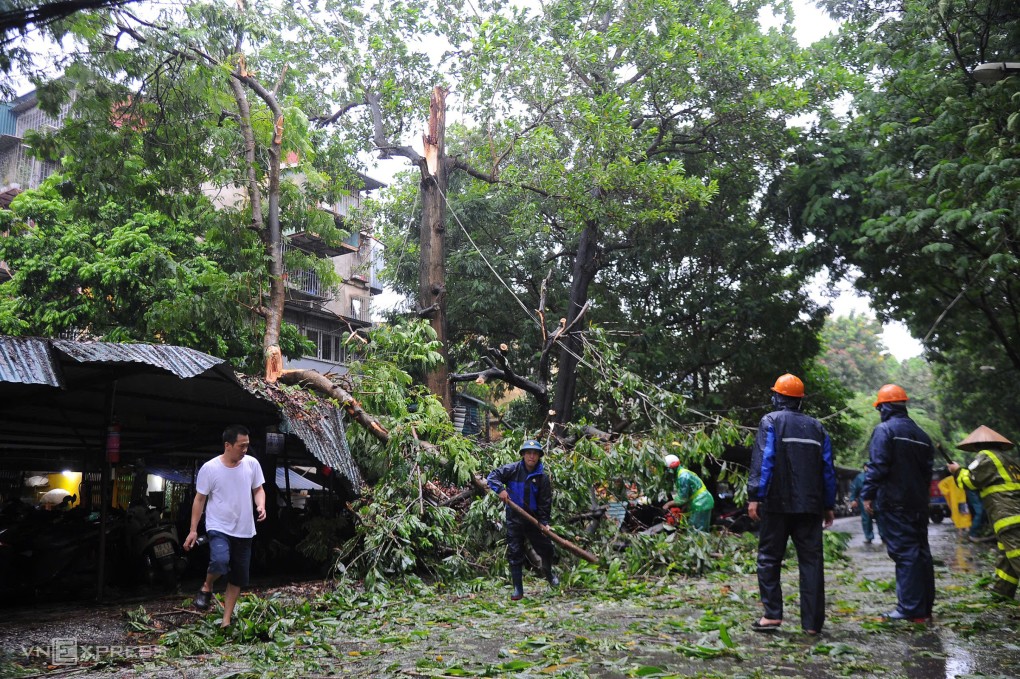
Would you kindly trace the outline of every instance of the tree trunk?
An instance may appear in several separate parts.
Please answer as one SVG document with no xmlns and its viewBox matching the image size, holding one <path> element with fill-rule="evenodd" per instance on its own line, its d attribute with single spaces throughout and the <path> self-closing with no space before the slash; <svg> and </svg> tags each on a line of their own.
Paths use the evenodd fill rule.
<svg viewBox="0 0 1020 679">
<path fill-rule="evenodd" d="M 567 312 L 567 328 L 571 327 L 572 323 L 588 301 L 589 286 L 598 270 L 597 258 L 599 233 L 596 224 L 589 222 L 582 231 L 573 265 L 569 304 Z M 553 408 L 555 412 L 553 419 L 558 434 L 562 433 L 563 426 L 571 421 L 573 404 L 576 394 L 577 368 L 583 349 L 580 341 L 573 332 L 560 339 L 561 346 Z"/>
<path fill-rule="evenodd" d="M 445 154 L 445 89 L 437 86 L 432 93 L 428 133 L 424 138 L 425 158 L 422 169 L 421 189 L 423 212 L 420 233 L 421 258 L 419 276 L 419 302 L 423 314 L 427 314 L 440 344 L 440 351 L 443 361 L 426 376 L 426 385 L 441 401 L 449 413 L 452 408 L 449 380 L 449 359 L 447 343 L 445 240 L 446 195 L 448 183 L 448 175 L 451 163 Z"/>
<path fill-rule="evenodd" d="M 283 112 L 274 94 L 268 91 L 252 78 L 240 59 L 240 69 L 229 82 L 238 107 L 245 144 L 248 192 L 251 204 L 253 225 L 259 232 L 269 257 L 270 290 L 268 304 L 262 306 L 266 326 L 263 338 L 263 346 L 267 380 L 274 382 L 282 369 L 282 356 L 279 346 L 286 292 L 283 259 L 283 241 L 280 220 L 281 153 L 284 121 Z M 253 90 L 271 110 L 274 121 L 274 134 L 268 149 L 269 156 L 268 179 L 268 209 L 264 220 L 262 213 L 261 190 L 256 171 L 256 143 L 251 120 L 250 107 L 244 86 Z"/>
</svg>

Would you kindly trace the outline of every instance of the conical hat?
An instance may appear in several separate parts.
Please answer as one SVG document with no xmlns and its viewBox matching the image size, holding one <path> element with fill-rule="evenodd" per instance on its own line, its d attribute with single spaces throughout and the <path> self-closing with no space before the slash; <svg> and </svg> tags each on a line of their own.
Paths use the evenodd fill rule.
<svg viewBox="0 0 1020 679">
<path fill-rule="evenodd" d="M 976 450 L 988 444 L 1001 444 L 1012 447 L 1013 443 L 987 426 L 981 425 L 973 431 L 962 441 L 956 447 L 966 450 Z"/>
</svg>

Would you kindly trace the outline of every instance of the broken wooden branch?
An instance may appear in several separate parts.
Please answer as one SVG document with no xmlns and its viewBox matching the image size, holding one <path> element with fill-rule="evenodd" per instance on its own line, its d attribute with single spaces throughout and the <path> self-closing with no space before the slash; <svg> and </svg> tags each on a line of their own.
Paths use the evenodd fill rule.
<svg viewBox="0 0 1020 679">
<path fill-rule="evenodd" d="M 575 544 L 558 535 L 549 528 L 543 525 L 533 516 L 510 499 L 496 496 L 515 512 L 544 533 L 553 541 L 577 556 L 595 564 L 599 562 L 598 557 Z M 475 475 L 473 479 L 476 486 L 486 492 L 492 492 L 486 482 Z"/>
<path fill-rule="evenodd" d="M 389 433 L 384 427 L 363 409 L 360 403 L 349 393 L 315 370 L 287 370 L 282 372 L 279 378 L 279 383 L 294 385 L 305 385 L 331 398 L 337 399 L 351 418 L 364 427 L 374 436 L 385 444 L 389 441 Z"/>
</svg>

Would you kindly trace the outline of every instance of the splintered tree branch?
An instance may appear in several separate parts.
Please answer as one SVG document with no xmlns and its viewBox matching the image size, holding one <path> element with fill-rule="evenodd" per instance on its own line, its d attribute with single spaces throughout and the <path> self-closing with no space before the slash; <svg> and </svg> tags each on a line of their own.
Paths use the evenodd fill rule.
<svg viewBox="0 0 1020 679">
<path fill-rule="evenodd" d="M 373 124 L 373 143 L 381 153 L 381 157 L 385 159 L 394 155 L 406 158 L 415 164 L 421 165 L 425 159 L 410 146 L 394 144 L 387 139 L 384 129 L 381 105 L 381 94 L 373 92 L 366 94 L 366 103 L 368 104 Z"/>
<path fill-rule="evenodd" d="M 389 433 L 381 424 L 365 411 L 359 402 L 348 392 L 317 371 L 311 370 L 287 370 L 280 375 L 279 382 L 285 384 L 306 386 L 331 398 L 337 399 L 350 417 L 364 427 L 374 436 L 383 443 L 389 443 Z"/>
</svg>

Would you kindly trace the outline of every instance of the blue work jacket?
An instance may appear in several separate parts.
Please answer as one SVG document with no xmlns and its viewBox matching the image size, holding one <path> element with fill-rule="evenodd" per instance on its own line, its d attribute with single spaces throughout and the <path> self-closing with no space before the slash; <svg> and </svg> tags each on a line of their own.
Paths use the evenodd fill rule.
<svg viewBox="0 0 1020 679">
<path fill-rule="evenodd" d="M 792 409 L 783 409 L 766 414 L 761 420 L 752 451 L 748 490 L 748 500 L 763 503 L 762 510 L 771 512 L 820 514 L 835 507 L 836 479 L 831 442 L 821 423 L 811 417 Z"/>
<path fill-rule="evenodd" d="M 533 472 L 529 473 L 523 460 L 502 466 L 491 472 L 487 478 L 488 487 L 498 495 L 505 487 L 511 500 L 537 519 L 543 525 L 550 525 L 552 498 L 552 484 L 540 460 Z M 506 516 L 508 521 L 523 522 L 523 518 L 518 516 L 511 508 L 506 507 Z"/>
<path fill-rule="evenodd" d="M 882 511 L 927 511 L 930 500 L 930 493 L 934 456 L 934 448 L 930 438 L 904 411 L 890 413 L 887 418 L 875 428 L 869 445 L 870 455 L 864 486 L 861 493 L 862 499 L 874 501 L 877 508 Z"/>
</svg>

